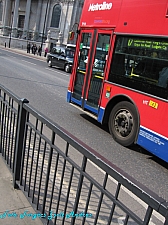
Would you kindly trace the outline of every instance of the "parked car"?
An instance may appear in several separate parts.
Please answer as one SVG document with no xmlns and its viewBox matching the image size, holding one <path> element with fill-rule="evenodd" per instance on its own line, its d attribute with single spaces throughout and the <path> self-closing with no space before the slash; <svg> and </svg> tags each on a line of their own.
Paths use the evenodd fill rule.
<svg viewBox="0 0 168 225">
<path fill-rule="evenodd" d="M 71 72 L 73 63 L 75 50 L 71 48 L 65 47 L 56 46 L 51 49 L 51 53 L 50 51 L 47 55 L 47 62 L 49 67 L 56 66 L 57 68 L 64 69 L 67 73 Z"/>
</svg>

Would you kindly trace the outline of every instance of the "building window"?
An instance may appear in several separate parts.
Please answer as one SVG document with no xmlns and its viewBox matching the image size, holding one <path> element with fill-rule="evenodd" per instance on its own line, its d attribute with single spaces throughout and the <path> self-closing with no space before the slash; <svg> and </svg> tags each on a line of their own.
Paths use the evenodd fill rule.
<svg viewBox="0 0 168 225">
<path fill-rule="evenodd" d="M 51 27 L 58 28 L 59 28 L 59 25 L 61 13 L 61 6 L 58 4 L 56 4 L 53 8 L 52 16 L 51 23 Z"/>
<path fill-rule="evenodd" d="M 18 26 L 18 28 L 23 28 L 24 27 L 24 23 L 25 17 L 24 15 L 19 15 Z"/>
</svg>

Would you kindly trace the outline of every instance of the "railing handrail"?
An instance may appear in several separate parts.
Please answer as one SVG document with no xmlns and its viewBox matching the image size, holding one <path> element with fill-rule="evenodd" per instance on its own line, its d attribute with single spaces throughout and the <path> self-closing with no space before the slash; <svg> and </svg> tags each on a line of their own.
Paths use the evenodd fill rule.
<svg viewBox="0 0 168 225">
<path fill-rule="evenodd" d="M 4 97 L 2 96 L 1 95 L 1 89 L 4 93 L 8 94 L 8 96 L 13 98 L 17 103 L 19 103 L 21 99 L 16 95 L 8 89 L 6 88 L 2 85 L 0 85 L 0 98 Z"/>
</svg>

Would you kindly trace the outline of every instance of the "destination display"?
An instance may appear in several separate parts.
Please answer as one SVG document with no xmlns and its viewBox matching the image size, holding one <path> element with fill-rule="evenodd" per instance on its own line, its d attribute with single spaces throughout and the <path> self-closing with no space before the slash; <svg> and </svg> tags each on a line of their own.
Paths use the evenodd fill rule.
<svg viewBox="0 0 168 225">
<path fill-rule="evenodd" d="M 145 48 L 159 50 L 167 50 L 168 48 L 168 42 L 163 41 L 165 42 L 156 41 L 148 40 L 132 39 L 128 39 L 128 47 L 136 47 Z"/>
</svg>

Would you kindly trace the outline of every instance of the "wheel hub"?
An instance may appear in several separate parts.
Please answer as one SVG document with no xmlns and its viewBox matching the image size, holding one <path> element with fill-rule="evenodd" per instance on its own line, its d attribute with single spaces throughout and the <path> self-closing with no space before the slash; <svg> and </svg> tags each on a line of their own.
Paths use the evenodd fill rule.
<svg viewBox="0 0 168 225">
<path fill-rule="evenodd" d="M 126 110 L 121 110 L 116 113 L 115 121 L 114 123 L 116 131 L 123 137 L 125 137 L 129 135 L 132 129 L 133 123 L 133 118 L 130 112 Z"/>
</svg>

